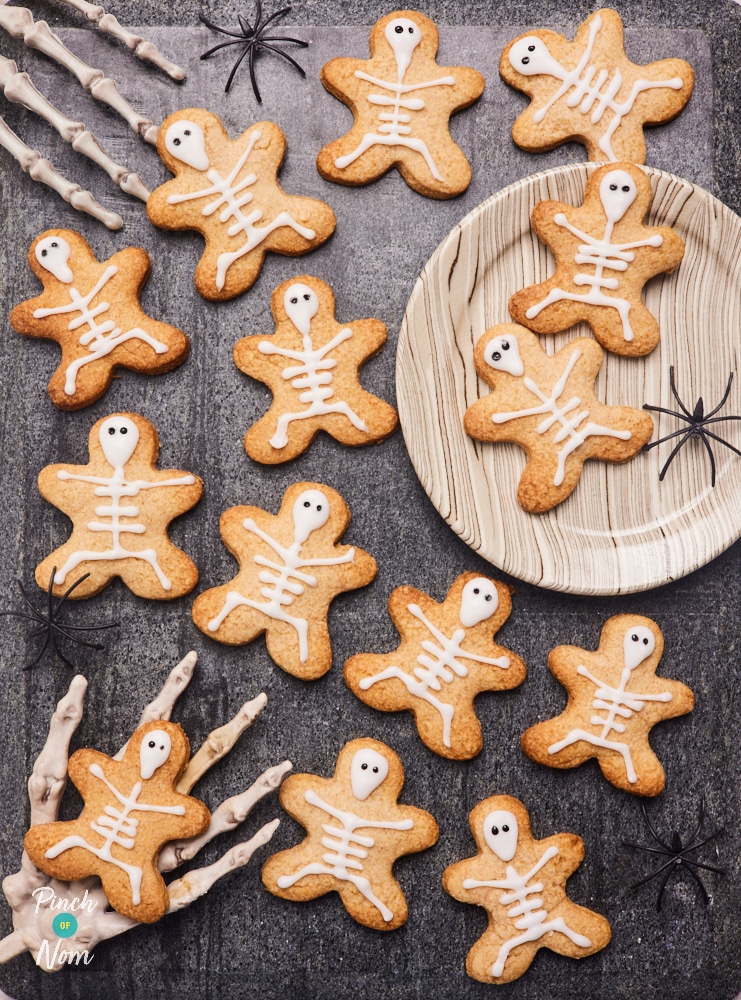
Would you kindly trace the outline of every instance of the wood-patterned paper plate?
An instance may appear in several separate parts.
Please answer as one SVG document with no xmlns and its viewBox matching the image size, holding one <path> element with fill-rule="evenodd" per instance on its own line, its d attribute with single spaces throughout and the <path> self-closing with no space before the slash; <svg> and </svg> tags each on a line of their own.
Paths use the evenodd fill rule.
<svg viewBox="0 0 741 1000">
<path fill-rule="evenodd" d="M 495 194 L 464 218 L 432 255 L 413 290 L 400 332 L 397 363 L 398 407 L 407 448 L 419 478 L 437 510 L 468 545 L 502 570 L 536 585 L 579 594 L 610 595 L 640 591 L 675 580 L 712 560 L 741 535 L 741 457 L 715 443 L 716 487 L 711 489 L 709 460 L 701 440 L 690 440 L 678 453 L 661 484 L 658 476 L 675 442 L 668 442 L 621 465 L 587 461 L 578 487 L 566 501 L 546 514 L 528 515 L 518 505 L 515 493 L 526 455 L 517 445 L 475 442 L 464 433 L 462 419 L 465 409 L 490 390 L 476 375 L 472 351 L 481 334 L 497 323 L 510 322 L 507 301 L 516 290 L 545 279 L 554 271 L 554 257 L 530 228 L 530 212 L 544 198 L 580 205 L 593 164 L 575 164 L 532 175 Z M 706 191 L 663 171 L 646 168 L 655 194 L 648 224 L 674 226 L 686 242 L 685 257 L 673 275 L 656 278 L 645 287 L 645 303 L 660 322 L 661 344 L 646 358 L 624 358 L 607 353 L 596 385 L 598 397 L 610 405 L 650 403 L 677 410 L 670 393 L 669 370 L 673 364 L 680 396 L 691 411 L 701 395 L 707 411 L 721 400 L 730 372 L 736 373 L 731 393 L 720 415 L 741 413 L 741 219 Z M 576 336 L 590 335 L 585 323 L 562 334 L 540 338 L 549 354 Z M 654 440 L 684 426 L 675 417 L 656 414 Z M 741 421 L 712 428 L 741 448 Z"/>
</svg>

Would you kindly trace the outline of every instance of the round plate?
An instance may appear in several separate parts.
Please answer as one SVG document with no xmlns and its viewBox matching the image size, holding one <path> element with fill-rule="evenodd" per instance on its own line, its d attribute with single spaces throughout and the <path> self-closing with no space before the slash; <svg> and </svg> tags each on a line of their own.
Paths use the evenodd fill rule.
<svg viewBox="0 0 741 1000">
<path fill-rule="evenodd" d="M 533 584 L 577 594 L 611 595 L 645 590 L 679 578 L 713 559 L 741 535 L 741 458 L 715 441 L 716 485 L 711 489 L 710 460 L 701 439 L 689 439 L 673 460 L 662 483 L 658 477 L 677 439 L 618 465 L 596 461 L 586 462 L 578 486 L 567 500 L 544 515 L 526 514 L 516 501 L 516 490 L 526 455 L 517 445 L 476 442 L 464 433 L 462 419 L 467 407 L 491 390 L 477 376 L 473 361 L 474 344 L 490 326 L 511 320 L 506 303 L 515 291 L 543 280 L 555 270 L 554 256 L 530 228 L 530 213 L 537 202 L 549 198 L 580 206 L 593 164 L 575 164 L 536 174 L 500 191 L 464 218 L 432 255 L 413 290 L 400 332 L 397 363 L 398 408 L 406 444 L 419 479 L 437 510 L 468 545 L 502 570 Z M 721 401 L 730 373 L 738 370 L 741 339 L 741 220 L 708 192 L 661 170 L 646 168 L 654 193 L 648 224 L 673 226 L 686 242 L 686 253 L 675 274 L 654 279 L 644 289 L 644 300 L 661 325 L 661 344 L 646 358 L 625 358 L 607 353 L 596 386 L 597 396 L 609 405 L 658 405 L 678 411 L 670 390 L 669 371 L 673 364 L 679 396 L 691 413 L 701 395 L 707 412 Z M 586 324 L 578 324 L 561 335 L 540 337 L 549 354 L 577 336 L 591 334 Z M 655 439 L 688 425 L 673 416 L 654 413 Z M 741 413 L 741 378 L 734 378 L 731 394 L 718 416 Z M 711 429 L 741 448 L 741 425 L 733 420 Z"/>
</svg>

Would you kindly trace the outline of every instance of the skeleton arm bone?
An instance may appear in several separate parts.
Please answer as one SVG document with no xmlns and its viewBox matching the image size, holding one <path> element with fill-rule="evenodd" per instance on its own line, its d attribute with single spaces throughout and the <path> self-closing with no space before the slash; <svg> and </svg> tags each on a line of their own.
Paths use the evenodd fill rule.
<svg viewBox="0 0 741 1000">
<path fill-rule="evenodd" d="M 427 88 L 445 85 L 455 85 L 455 78 L 451 76 L 442 77 L 434 80 L 417 83 L 407 84 L 385 81 L 357 69 L 355 73 L 356 78 L 372 83 L 385 89 L 390 90 L 400 95 L 409 92 Z"/>
</svg>

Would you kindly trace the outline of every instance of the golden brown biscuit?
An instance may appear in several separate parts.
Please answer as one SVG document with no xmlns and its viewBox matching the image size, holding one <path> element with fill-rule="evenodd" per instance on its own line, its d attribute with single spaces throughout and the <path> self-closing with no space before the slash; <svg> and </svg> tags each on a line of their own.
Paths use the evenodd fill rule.
<svg viewBox="0 0 741 1000">
<path fill-rule="evenodd" d="M 518 291 L 508 302 L 513 320 L 541 334 L 561 332 L 580 321 L 587 321 L 600 345 L 619 355 L 636 356 L 648 354 L 659 343 L 659 325 L 642 301 L 642 288 L 653 276 L 674 271 L 684 255 L 684 241 L 670 228 L 643 225 L 652 201 L 651 183 L 641 168 L 629 163 L 603 165 L 589 176 L 582 206 L 576 207 L 559 202 L 543 201 L 534 206 L 531 219 L 534 230 L 556 255 L 556 271 L 545 281 Z"/>
<path fill-rule="evenodd" d="M 588 158 L 599 162 L 624 160 L 643 164 L 647 155 L 642 126 L 666 122 L 676 116 L 689 100 L 694 85 L 694 73 L 689 63 L 674 57 L 643 66 L 632 63 L 625 54 L 623 24 L 617 11 L 607 8 L 592 13 L 580 27 L 573 42 L 549 30 L 537 30 L 518 37 L 503 50 L 499 71 L 505 81 L 531 98 L 531 104 L 517 119 L 512 130 L 514 141 L 523 148 L 532 151 L 548 150 L 575 138 L 586 145 Z"/>
<path fill-rule="evenodd" d="M 245 130 L 237 139 L 231 140 L 219 118 L 205 109 L 191 108 L 175 112 L 162 123 L 157 144 L 158 153 L 175 178 L 154 190 L 147 203 L 147 213 L 153 224 L 166 229 L 195 229 L 203 235 L 207 244 L 195 272 L 196 288 L 205 298 L 216 301 L 228 300 L 250 288 L 257 278 L 267 251 L 290 256 L 302 255 L 325 243 L 335 229 L 336 221 L 330 206 L 316 199 L 284 193 L 276 177 L 285 156 L 286 140 L 282 130 L 270 121 L 259 122 Z"/>
<path fill-rule="evenodd" d="M 201 497 L 202 481 L 195 475 L 179 470 L 156 469 L 159 441 L 154 425 L 139 415 L 128 413 L 104 417 L 92 426 L 89 437 L 89 462 L 85 467 L 65 464 L 46 466 L 38 476 L 39 492 L 73 521 L 72 536 L 36 568 L 36 581 L 46 590 L 54 573 L 54 594 L 62 595 L 70 584 L 70 574 L 78 568 L 89 576 L 70 595 L 76 600 L 97 594 L 117 575 L 139 597 L 170 600 L 190 592 L 198 581 L 198 570 L 188 556 L 169 541 L 167 528 L 171 520 L 193 507 Z"/>
<path fill-rule="evenodd" d="M 175 368 L 187 358 L 191 343 L 181 330 L 151 318 L 141 309 L 139 297 L 151 271 L 151 258 L 144 249 L 129 246 L 100 263 L 84 238 L 75 231 L 54 228 L 41 234 L 31 245 L 28 256 L 29 265 L 44 286 L 43 294 L 18 304 L 10 313 L 10 323 L 20 334 L 57 341 L 62 349 L 61 361 L 49 384 L 49 396 L 56 406 L 65 410 L 76 410 L 93 403 L 105 393 L 118 366 L 149 374 L 160 374 Z"/>
<path fill-rule="evenodd" d="M 483 907 L 489 916 L 487 930 L 468 953 L 466 967 L 468 975 L 481 982 L 504 984 L 517 979 L 527 971 L 539 949 L 543 947 L 570 958 L 583 958 L 605 948 L 611 938 L 610 925 L 604 917 L 571 901 L 567 896 L 565 883 L 584 859 L 584 842 L 574 834 L 560 833 L 541 840 L 533 839 L 528 811 L 519 800 L 507 795 L 497 795 L 480 802 L 470 814 L 469 822 L 478 850 L 477 855 L 449 866 L 442 876 L 444 889 L 455 899 Z"/>
<path fill-rule="evenodd" d="M 391 871 L 398 857 L 427 849 L 438 840 L 438 826 L 430 812 L 397 803 L 404 783 L 404 771 L 399 757 L 385 744 L 365 737 L 348 742 L 338 756 L 334 777 L 328 779 L 308 774 L 289 776 L 281 786 L 280 799 L 283 808 L 308 830 L 306 839 L 295 847 L 274 855 L 264 865 L 262 875 L 264 886 L 276 896 L 297 901 L 313 900 L 331 891 L 338 892 L 349 914 L 359 923 L 377 930 L 394 930 L 406 922 L 408 911 L 404 893 Z"/>
<path fill-rule="evenodd" d="M 684 683 L 655 676 L 663 651 L 663 635 L 653 620 L 637 615 L 624 614 L 612 617 L 604 624 L 598 649 L 593 652 L 570 646 L 558 647 L 549 654 L 549 669 L 567 690 L 569 698 L 565 711 L 557 717 L 530 727 L 521 738 L 522 749 L 535 761 L 555 768 L 571 768 L 595 756 L 604 776 L 616 787 L 638 795 L 655 796 L 665 787 L 663 767 L 649 745 L 648 733 L 658 722 L 689 713 L 694 708 L 694 694 Z"/>
<path fill-rule="evenodd" d="M 48 876 L 70 882 L 96 874 L 101 879 L 107 900 L 119 913 L 146 924 L 159 920 L 169 909 L 169 893 L 156 864 L 161 849 L 168 841 L 193 837 L 205 830 L 211 820 L 208 808 L 196 798 L 176 792 L 175 786 L 190 757 L 190 744 L 180 725 L 159 719 L 142 725 L 132 736 L 120 761 L 91 749 L 79 749 L 69 760 L 67 773 L 85 801 L 83 811 L 76 820 L 35 825 L 26 834 L 23 846 L 34 864 Z"/>
<path fill-rule="evenodd" d="M 522 683 L 526 674 L 525 663 L 517 656 L 492 640 L 511 614 L 511 587 L 469 571 L 455 579 L 443 603 L 436 602 L 425 593 L 408 586 L 398 587 L 389 597 L 389 613 L 403 641 L 394 652 L 383 654 L 358 654 L 346 662 L 344 670 L 345 680 L 352 691 L 367 704 L 382 711 L 408 710 L 413 713 L 420 737 L 431 750 L 449 759 L 464 760 L 477 756 L 483 745 L 481 726 L 473 708 L 473 700 L 480 692 L 512 689 Z"/>
<path fill-rule="evenodd" d="M 365 586 L 373 580 L 378 569 L 375 559 L 362 549 L 338 544 L 350 521 L 350 510 L 336 491 L 321 484 L 302 482 L 287 488 L 277 516 L 257 507 L 240 506 L 228 509 L 221 518 L 221 532 L 224 543 L 240 564 L 239 573 L 228 583 L 205 591 L 193 602 L 192 621 L 207 635 L 228 645 L 243 645 L 266 633 L 267 650 L 279 667 L 302 680 L 314 680 L 331 668 L 332 656 L 327 620 L 330 603 L 338 594 Z"/>
<path fill-rule="evenodd" d="M 482 93 L 486 82 L 481 74 L 468 67 L 439 67 L 435 60 L 438 47 L 438 32 L 434 23 L 419 12 L 406 10 L 392 13 L 378 20 L 370 34 L 370 60 L 336 58 L 322 67 L 321 80 L 328 91 L 350 108 L 356 119 L 350 132 L 320 150 L 316 166 L 324 179 L 351 186 L 368 184 L 396 166 L 406 182 L 418 193 L 441 200 L 461 194 L 470 184 L 471 172 L 468 160 L 449 134 L 449 116 L 473 103 Z"/>
<path fill-rule="evenodd" d="M 234 349 L 235 364 L 245 373 L 267 384 L 275 397 L 271 408 L 246 434 L 244 443 L 248 455 L 256 461 L 273 464 L 289 460 L 304 452 L 319 431 L 325 431 L 341 443 L 354 446 L 381 442 L 395 430 L 398 420 L 395 410 L 387 403 L 363 389 L 359 380 L 358 368 L 382 349 L 387 337 L 385 324 L 373 318 L 340 325 L 335 318 L 335 299 L 331 288 L 321 280 L 306 274 L 284 282 L 273 291 L 272 310 L 276 325 L 275 333 L 269 337 L 261 335 L 246 337 L 237 342 Z"/>
<path fill-rule="evenodd" d="M 531 513 L 543 513 L 565 500 L 577 486 L 585 460 L 590 459 L 622 463 L 633 457 L 649 439 L 653 430 L 653 422 L 646 412 L 635 408 L 607 406 L 596 399 L 593 386 L 602 363 L 603 353 L 598 344 L 589 338 L 578 338 L 569 342 L 554 356 L 547 355 L 534 335 L 523 327 L 512 324 L 501 324 L 485 332 L 476 345 L 474 355 L 476 370 L 493 391 L 470 406 L 464 415 L 464 427 L 467 434 L 479 440 L 495 442 L 514 441 L 527 452 L 527 462 L 520 479 L 517 498 L 523 509 Z"/>
</svg>

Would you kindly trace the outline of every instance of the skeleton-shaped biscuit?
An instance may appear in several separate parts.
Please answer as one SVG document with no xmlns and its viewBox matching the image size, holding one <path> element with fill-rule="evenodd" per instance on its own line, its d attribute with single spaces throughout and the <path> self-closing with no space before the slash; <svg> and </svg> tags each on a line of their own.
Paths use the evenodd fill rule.
<svg viewBox="0 0 741 1000">
<path fill-rule="evenodd" d="M 652 727 L 661 721 L 689 713 L 694 707 L 694 694 L 684 683 L 655 676 L 663 650 L 663 636 L 655 622 L 642 616 L 625 614 L 612 617 L 604 624 L 598 649 L 593 652 L 570 646 L 557 647 L 549 656 L 549 669 L 568 692 L 568 705 L 560 716 L 532 726 L 521 737 L 522 748 L 534 761 L 553 767 L 570 769 L 595 756 L 604 776 L 615 786 L 638 795 L 653 796 L 661 792 L 665 784 L 663 767 L 649 745 L 648 736 Z"/>
<path fill-rule="evenodd" d="M 370 554 L 354 547 L 337 544 L 349 524 L 350 511 L 340 495 L 331 488 L 315 483 L 297 483 L 287 489 L 277 516 L 256 507 L 232 507 L 220 518 L 223 542 L 239 562 L 240 572 L 229 583 L 207 590 L 194 601 L 192 613 L 195 624 L 207 635 L 229 645 L 244 645 L 265 632 L 268 652 L 279 667 L 304 680 L 317 679 L 330 669 L 332 657 L 327 618 L 330 603 L 338 594 L 367 585 L 376 576 L 377 564 Z"/>
<path fill-rule="evenodd" d="M 449 134 L 449 116 L 473 103 L 484 92 L 484 76 L 469 67 L 439 67 L 435 60 L 438 47 L 438 32 L 434 23 L 417 11 L 399 11 L 380 18 L 370 33 L 370 60 L 338 58 L 326 64 L 321 71 L 322 82 L 329 92 L 350 107 L 356 119 L 351 131 L 322 149 L 317 158 L 317 168 L 325 179 L 352 186 L 370 183 L 396 165 L 405 181 L 420 194 L 441 199 L 457 196 L 468 187 L 472 175 L 468 160 Z"/>
<path fill-rule="evenodd" d="M 91 429 L 89 439 L 90 460 L 86 466 L 52 465 L 41 470 L 38 481 L 41 494 L 73 520 L 73 535 L 36 568 L 36 581 L 45 590 L 54 571 L 54 594 L 63 594 L 70 573 L 79 568 L 90 576 L 74 589 L 74 599 L 94 596 L 117 575 L 138 596 L 159 599 L 177 598 L 193 589 L 198 579 L 198 571 L 189 557 L 170 542 L 166 531 L 171 520 L 196 505 L 202 493 L 202 480 L 188 472 L 156 469 L 160 441 L 152 424 L 137 414 L 116 414 L 99 420 Z"/>
<path fill-rule="evenodd" d="M 268 384 L 275 398 L 269 412 L 249 430 L 245 438 L 245 448 L 253 460 L 272 464 L 290 460 L 305 451 L 317 433 L 322 429 L 345 445 L 361 445 L 381 441 L 394 431 L 398 417 L 391 406 L 361 388 L 358 367 L 379 352 L 386 340 L 386 328 L 379 320 L 369 319 L 342 325 L 335 320 L 335 300 L 331 288 L 319 279 L 305 275 L 285 282 L 273 291 L 272 309 L 276 324 L 275 334 L 268 338 L 261 335 L 246 337 L 236 343 L 234 350 L 235 362 L 242 371 Z"/>
<path fill-rule="evenodd" d="M 332 891 L 338 892 L 349 914 L 360 923 L 377 930 L 393 930 L 405 923 L 408 913 L 405 895 L 391 871 L 398 857 L 432 847 L 438 837 L 438 826 L 431 814 L 419 808 L 397 804 L 405 776 L 399 757 L 386 744 L 367 738 L 352 740 L 341 751 L 331 780 L 308 774 L 291 775 L 282 785 L 280 799 L 283 808 L 307 829 L 307 836 L 301 844 L 272 856 L 263 867 L 262 878 L 267 889 L 275 895 L 295 901 L 309 901 Z"/>
<path fill-rule="evenodd" d="M 103 262 L 98 261 L 84 238 L 74 231 L 57 229 L 44 232 L 31 245 L 28 258 L 30 266 L 44 286 L 43 293 L 16 306 L 10 314 L 10 324 L 21 334 L 58 341 L 62 350 L 62 359 L 49 384 L 48 391 L 53 403 L 61 409 L 75 410 L 93 403 L 104 394 L 119 366 L 150 374 L 166 373 L 184 361 L 190 349 L 189 339 L 179 329 L 151 318 L 140 307 L 139 296 L 151 270 L 151 259 L 145 250 L 133 247 L 125 248 Z"/>
<path fill-rule="evenodd" d="M 176 177 L 155 190 L 147 201 L 147 214 L 154 224 L 166 229 L 195 229 L 204 236 L 207 244 L 195 272 L 196 288 L 207 300 L 227 300 L 247 290 L 257 280 L 266 251 L 292 256 L 304 254 L 324 243 L 335 229 L 335 217 L 329 205 L 314 198 L 285 194 L 276 178 L 285 154 L 286 142 L 283 131 L 270 121 L 259 122 L 244 131 L 237 139 L 231 140 L 218 117 L 203 109 L 187 108 L 167 117 L 160 130 L 157 147 L 162 160 Z"/>
<path fill-rule="evenodd" d="M 168 891 L 157 866 L 160 849 L 170 840 L 194 837 L 208 827 L 210 812 L 198 799 L 177 792 L 175 787 L 190 757 L 189 741 L 179 724 L 157 719 L 137 729 L 130 741 L 120 762 L 92 749 L 80 749 L 69 759 L 68 774 L 86 803 L 78 819 L 33 826 L 27 833 L 23 845 L 34 865 L 55 879 L 74 880 L 99 874 L 108 901 L 119 913 L 148 924 L 161 918 L 169 907 Z"/>
<path fill-rule="evenodd" d="M 560 833 L 539 841 L 533 838 L 528 811 L 519 800 L 506 794 L 482 800 L 471 812 L 469 822 L 478 850 L 477 855 L 449 866 L 443 874 L 443 887 L 456 900 L 481 906 L 488 914 L 488 928 L 467 955 L 466 969 L 470 977 L 483 982 L 503 984 L 518 978 L 526 972 L 541 946 L 572 959 L 586 957 L 604 948 L 611 939 L 610 925 L 604 917 L 571 901 L 566 894 L 565 883 L 584 858 L 583 840 L 574 834 Z"/>
<path fill-rule="evenodd" d="M 622 21 L 617 12 L 609 8 L 594 12 L 581 26 L 573 42 L 549 30 L 533 31 L 517 38 L 504 49 L 500 62 L 500 73 L 509 84 L 531 97 L 531 103 L 514 124 L 512 134 L 516 143 L 529 151 L 548 150 L 575 138 L 585 143 L 589 160 L 645 162 L 646 154 L 643 125 L 666 122 L 676 116 L 689 100 L 695 82 L 692 67 L 683 60 L 672 58 L 642 66 L 632 63 L 625 54 Z"/>
<path fill-rule="evenodd" d="M 647 281 L 660 273 L 672 273 L 684 255 L 684 241 L 670 228 L 643 225 L 652 200 L 651 185 L 643 169 L 627 162 L 599 167 L 589 176 L 582 206 L 576 207 L 558 202 L 542 201 L 533 208 L 531 220 L 536 233 L 555 253 L 557 270 L 545 281 L 518 291 L 508 302 L 513 319 L 539 333 L 547 334 L 562 331 L 582 320 L 588 322 L 601 346 L 620 355 L 639 356 L 652 352 L 660 337 L 658 322 L 642 302 L 642 290 Z"/>
<path fill-rule="evenodd" d="M 444 757 L 462 760 L 473 758 L 483 747 L 481 727 L 472 702 L 481 691 L 507 690 L 517 686 L 525 679 L 525 663 L 513 653 L 495 643 L 492 638 L 511 614 L 511 591 L 507 585 L 467 572 L 453 583 L 444 602 L 438 603 L 424 593 L 408 586 L 398 587 L 389 597 L 389 612 L 403 640 L 394 652 L 383 654 L 358 654 L 347 661 L 344 673 L 347 684 L 356 695 L 372 707 L 385 711 L 410 710 L 414 715 L 420 737 L 430 749 Z"/>
<path fill-rule="evenodd" d="M 476 345 L 474 357 L 477 372 L 494 390 L 470 406 L 463 417 L 466 433 L 479 440 L 495 442 L 513 441 L 525 449 L 528 458 L 519 483 L 517 498 L 523 509 L 533 514 L 547 511 L 568 497 L 578 483 L 584 462 L 591 457 L 613 462 L 623 462 L 633 457 L 650 438 L 654 425 L 648 414 L 635 408 L 607 406 L 596 399 L 593 386 L 602 363 L 603 353 L 598 344 L 589 338 L 571 340 L 554 356 L 547 355 L 534 334 L 515 324 L 502 324 L 485 332 Z"/>
</svg>

